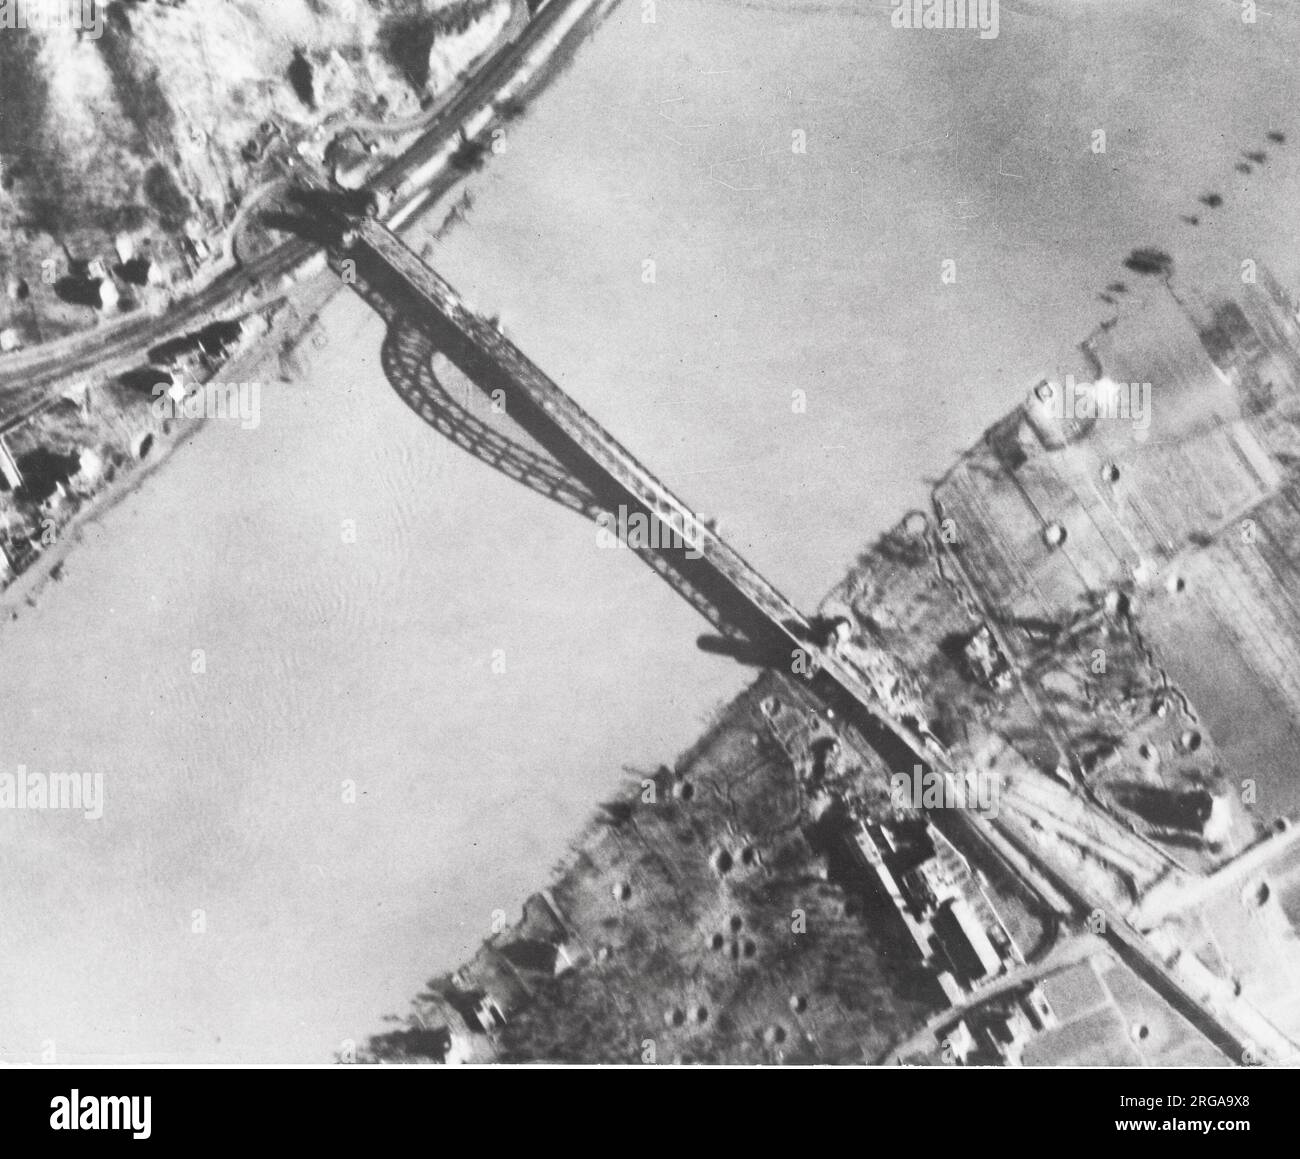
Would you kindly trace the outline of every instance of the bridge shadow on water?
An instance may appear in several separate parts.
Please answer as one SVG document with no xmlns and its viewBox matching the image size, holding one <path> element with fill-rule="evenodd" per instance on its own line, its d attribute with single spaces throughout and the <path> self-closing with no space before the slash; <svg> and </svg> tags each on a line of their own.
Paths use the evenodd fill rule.
<svg viewBox="0 0 1300 1159">
<path fill-rule="evenodd" d="M 635 499 L 591 464 L 499 370 L 435 315 L 415 300 L 382 267 L 370 268 L 362 262 L 353 287 L 388 324 L 381 352 L 381 366 L 391 386 L 410 408 L 439 433 L 498 472 L 557 503 L 592 520 L 616 514 L 621 505 L 633 513 L 645 510 Z M 684 547 L 653 548 L 629 547 L 711 624 L 721 638 L 701 637 L 700 648 L 756 665 L 788 664 L 788 649 L 773 637 L 769 626 L 701 559 L 691 559 Z"/>
</svg>

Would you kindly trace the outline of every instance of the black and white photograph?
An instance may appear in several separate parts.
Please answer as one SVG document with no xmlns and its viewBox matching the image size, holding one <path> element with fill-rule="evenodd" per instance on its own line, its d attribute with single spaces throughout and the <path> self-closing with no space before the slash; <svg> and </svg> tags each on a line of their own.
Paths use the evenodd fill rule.
<svg viewBox="0 0 1300 1159">
<path fill-rule="evenodd" d="M 1286 1069 L 1300 1062 L 1300 11 L 1298 0 L 0 0 L 0 1065 L 45 1077 L 47 1128 L 150 1136 L 147 1083 L 153 1071 L 330 1071 L 841 1068 L 877 1071 L 902 1098 L 936 1071 L 1049 1071 L 1059 1078 L 977 1078 L 1009 1096 L 1100 1070 L 1099 1133 L 1249 1133 L 1251 1104 L 1229 1072 Z"/>
</svg>

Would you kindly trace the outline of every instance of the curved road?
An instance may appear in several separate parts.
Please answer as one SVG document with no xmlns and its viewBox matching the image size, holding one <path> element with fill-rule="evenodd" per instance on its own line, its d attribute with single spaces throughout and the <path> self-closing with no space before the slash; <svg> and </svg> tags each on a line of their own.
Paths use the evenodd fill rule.
<svg viewBox="0 0 1300 1159">
<path fill-rule="evenodd" d="M 242 266 L 226 269 L 200 290 L 176 304 L 162 317 L 141 313 L 96 330 L 4 357 L 0 362 L 0 431 L 13 427 L 57 397 L 57 385 L 81 377 L 101 377 L 137 364 L 151 347 L 233 313 L 245 313 L 257 306 L 246 299 L 250 294 L 272 300 L 281 295 L 268 292 L 285 277 L 301 269 L 321 248 L 295 235 Z M 436 115 L 436 119 L 406 153 L 385 165 L 369 184 L 369 189 L 393 188 L 431 162 L 459 134 L 463 122 L 493 106 L 497 93 L 521 70 L 530 52 L 572 12 L 579 12 L 575 26 L 565 34 L 565 39 L 582 34 L 591 15 L 611 8 L 615 0 L 552 0 L 532 18 L 519 37 L 493 54 Z M 443 166 L 421 187 L 412 191 L 403 204 L 436 198 L 455 185 L 462 175 L 452 167 Z"/>
</svg>

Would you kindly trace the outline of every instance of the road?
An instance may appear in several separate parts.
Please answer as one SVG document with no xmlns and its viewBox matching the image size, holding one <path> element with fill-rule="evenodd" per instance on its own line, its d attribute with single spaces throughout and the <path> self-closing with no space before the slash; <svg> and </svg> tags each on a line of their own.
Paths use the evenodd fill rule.
<svg viewBox="0 0 1300 1159">
<path fill-rule="evenodd" d="M 979 1007 L 995 998 L 1028 987 L 1048 976 L 1107 952 L 1106 943 L 1093 935 L 1085 933 L 1069 937 L 1057 943 L 1042 960 L 1016 967 L 967 996 L 964 1001 L 937 1013 L 920 1029 L 889 1052 L 890 1061 L 901 1063 L 908 1058 L 932 1052 L 938 1043 L 940 1033 Z"/>
</svg>

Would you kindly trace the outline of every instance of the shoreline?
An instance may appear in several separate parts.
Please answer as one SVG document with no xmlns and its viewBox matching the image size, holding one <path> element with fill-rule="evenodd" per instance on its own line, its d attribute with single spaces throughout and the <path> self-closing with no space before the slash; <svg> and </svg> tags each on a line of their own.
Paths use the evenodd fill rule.
<svg viewBox="0 0 1300 1159">
<path fill-rule="evenodd" d="M 83 503 L 69 521 L 60 528 L 55 542 L 43 550 L 0 590 L 0 633 L 5 625 L 17 620 L 28 609 L 35 609 L 48 584 L 62 581 L 62 568 L 83 541 L 85 531 L 129 499 L 169 463 L 176 454 L 200 435 L 210 418 L 178 418 L 151 429 L 152 443 L 147 457 L 127 461 L 118 467 L 113 477 Z M 332 273 L 324 271 L 294 287 L 300 299 L 296 300 L 292 291 L 281 302 L 267 328 L 251 345 L 213 368 L 209 381 L 219 376 L 242 380 L 258 369 L 290 353 L 304 341 L 317 316 L 340 289 Z"/>
<path fill-rule="evenodd" d="M 182 443 L 198 434 L 206 419 L 185 420 L 171 431 L 152 431 L 156 451 L 142 461 L 120 467 L 113 480 L 91 497 L 59 532 L 57 542 L 38 554 L 0 590 L 0 624 L 16 620 L 24 608 L 33 608 L 49 582 L 58 582 L 60 569 L 83 538 L 84 529 L 118 506 L 169 460 Z M 251 305 L 234 317 L 244 319 L 271 314 L 267 331 L 227 363 L 215 365 L 211 375 L 228 374 L 241 379 L 240 360 L 247 359 L 253 367 L 289 353 L 303 341 L 321 311 L 343 287 L 330 269 L 312 268 L 304 278 L 306 264 L 283 292 Z M 592 35 L 620 0 L 588 0 L 533 48 L 523 65 L 479 113 L 482 134 L 501 116 L 497 105 L 502 93 L 522 106 L 510 118 L 526 115 L 527 105 L 566 72 L 583 41 Z M 433 196 L 418 189 L 398 213 L 405 225 L 413 225 L 444 202 L 462 181 L 458 178 Z M 435 237 L 463 219 L 454 203 L 446 203 Z M 37 417 L 54 396 L 23 413 L 8 429 L 18 430 Z M 49 346 L 30 348 L 30 356 L 48 352 Z M 114 375 L 94 385 L 117 380 L 122 375 Z M 190 296 L 196 296 L 205 287 L 196 285 Z M 466 73 L 466 84 L 473 81 L 473 72 Z M 286 319 L 296 319 L 296 324 L 284 325 Z M 294 299 L 300 294 L 305 304 Z"/>
<path fill-rule="evenodd" d="M 1208 930 L 1233 931 L 1234 917 L 1214 909 L 1213 894 L 1287 856 L 1300 790 L 1236 797 L 1232 769 L 1259 775 L 1224 720 L 1236 710 L 1196 645 L 1202 627 L 1195 609 L 1175 613 L 1190 582 L 1236 628 L 1258 621 L 1257 607 L 1300 589 L 1300 482 L 1292 452 L 1300 431 L 1300 328 L 1292 298 L 1269 273 L 1232 293 L 1216 287 L 1176 318 L 1148 307 L 1080 343 L 1108 379 L 1164 337 L 1167 401 L 1151 444 L 1121 423 L 1053 417 L 1039 389 L 987 428 L 935 483 L 924 519 L 910 512 L 868 546 L 819 606 L 844 627 L 843 658 L 888 656 L 924 690 L 922 710 L 954 765 L 997 779 L 996 845 L 959 849 L 987 892 L 986 933 L 1000 929 L 1009 943 L 987 993 L 943 985 L 943 968 L 890 941 L 890 902 L 852 852 L 922 825 L 958 843 L 961 813 L 892 796 L 891 758 L 852 715 L 832 710 L 779 668 L 760 673 L 691 748 L 595 812 L 547 883 L 461 967 L 431 981 L 396 1030 L 371 1038 L 365 1062 L 949 1063 L 949 1036 L 958 1016 L 984 1026 L 1044 980 L 1081 969 L 1121 979 L 1117 994 L 1145 986 L 1141 1017 L 1162 1019 L 1167 1032 L 1138 1047 L 1126 1034 L 1080 1048 L 1050 1019 L 983 1064 L 1037 1065 L 1287 1063 L 1300 1030 L 1270 979 L 1300 972 L 1300 955 L 1282 938 L 1233 947 L 1231 999 L 1221 972 L 1186 967 L 1180 891 L 1195 896 Z M 862 1002 L 848 977 L 828 985 L 823 970 L 849 938 L 864 978 L 883 977 L 874 1019 L 845 1020 Z M 1212 485 L 1157 515 L 1141 503 L 1193 465 Z M 1225 392 L 1241 415 L 1208 432 L 1195 422 L 1198 400 Z M 1269 580 L 1254 563 L 1256 538 L 1288 564 Z M 788 913 L 817 915 L 819 936 L 787 938 Z M 1253 332 L 1226 345 L 1218 326 L 1229 313 Z M 1076 919 L 1088 913 L 1116 916 L 1098 939 Z M 882 964 L 912 960 L 918 975 L 879 973 Z M 1178 812 L 1195 797 L 1214 804 L 1198 817 Z M 1287 673 L 1258 668 L 1254 679 L 1284 682 Z M 1291 694 L 1284 712 L 1300 722 L 1300 695 Z M 1300 641 L 1300 615 L 1282 631 Z M 885 1011 L 893 1045 L 879 1044 Z M 1101 496 L 1089 480 L 1099 476 L 1113 488 Z M 1267 889 L 1255 904 L 1281 906 Z"/>
<path fill-rule="evenodd" d="M 16 621 L 27 609 L 36 610 L 42 593 L 49 584 L 61 582 L 63 566 L 84 539 L 85 530 L 103 518 L 129 498 L 199 432 L 205 421 L 185 419 L 162 438 L 155 436 L 152 453 L 129 470 L 120 470 L 114 478 L 86 502 L 60 531 L 55 543 L 44 550 L 0 592 L 0 626 Z"/>
</svg>

